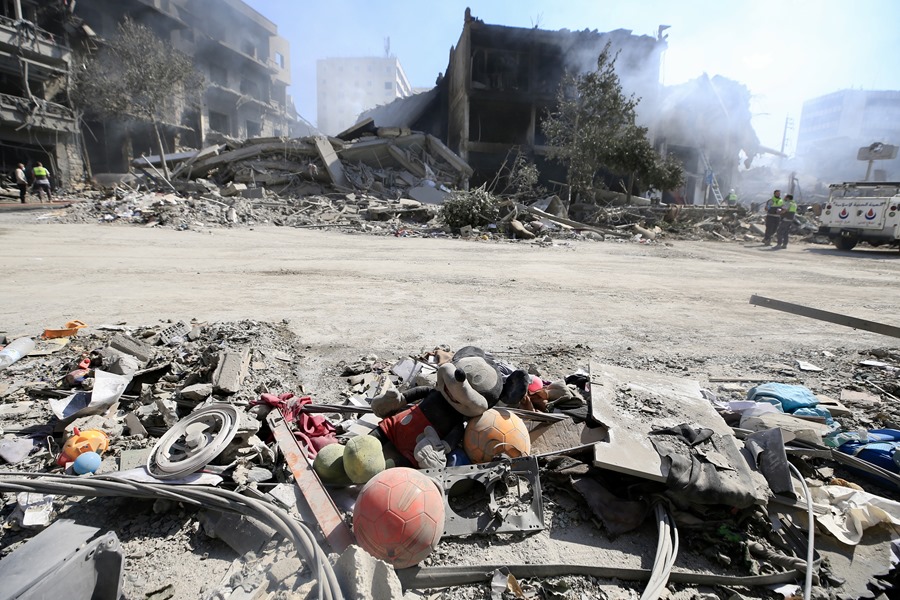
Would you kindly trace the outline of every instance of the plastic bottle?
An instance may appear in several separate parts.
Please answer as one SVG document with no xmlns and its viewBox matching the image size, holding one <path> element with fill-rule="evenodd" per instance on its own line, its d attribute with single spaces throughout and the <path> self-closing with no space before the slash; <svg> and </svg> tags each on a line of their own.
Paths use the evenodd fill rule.
<svg viewBox="0 0 900 600">
<path fill-rule="evenodd" d="M 34 349 L 35 345 L 34 341 L 30 338 L 19 338 L 10 343 L 0 351 L 0 370 L 4 369 L 28 354 Z"/>
</svg>

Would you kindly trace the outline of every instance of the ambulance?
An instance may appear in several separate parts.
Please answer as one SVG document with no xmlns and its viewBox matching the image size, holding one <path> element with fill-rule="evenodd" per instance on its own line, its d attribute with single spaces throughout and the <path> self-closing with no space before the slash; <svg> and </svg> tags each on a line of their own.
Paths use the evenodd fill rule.
<svg viewBox="0 0 900 600">
<path fill-rule="evenodd" d="M 821 213 L 819 234 L 827 236 L 838 249 L 851 251 L 859 242 L 865 242 L 873 246 L 887 245 L 900 247 L 900 182 L 850 182 L 830 185 L 830 196 Z"/>
</svg>

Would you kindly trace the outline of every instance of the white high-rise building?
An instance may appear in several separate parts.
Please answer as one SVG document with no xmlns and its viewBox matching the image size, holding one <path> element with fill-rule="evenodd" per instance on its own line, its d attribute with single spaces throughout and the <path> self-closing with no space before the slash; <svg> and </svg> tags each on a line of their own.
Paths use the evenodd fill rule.
<svg viewBox="0 0 900 600">
<path fill-rule="evenodd" d="M 410 95 L 412 90 L 399 60 L 391 57 L 331 58 L 317 60 L 317 127 L 322 132 L 331 135 L 337 134 L 355 124 L 360 113 L 364 111 Z"/>
</svg>

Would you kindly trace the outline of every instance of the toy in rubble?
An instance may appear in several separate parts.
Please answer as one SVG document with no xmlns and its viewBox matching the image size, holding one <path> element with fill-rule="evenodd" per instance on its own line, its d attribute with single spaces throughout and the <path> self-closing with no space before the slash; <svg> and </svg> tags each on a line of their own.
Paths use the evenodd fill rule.
<svg viewBox="0 0 900 600">
<path fill-rule="evenodd" d="M 526 371 L 509 369 L 504 374 L 491 357 L 478 347 L 466 346 L 438 365 L 435 387 L 419 386 L 402 392 L 391 387 L 371 401 L 374 414 L 383 420 L 367 439 L 352 439 L 344 449 L 341 465 L 331 456 L 326 469 L 324 458 L 317 470 L 324 474 L 323 480 L 337 481 L 342 478 L 336 471 L 340 465 L 353 483 L 365 483 L 382 469 L 397 466 L 407 466 L 415 468 L 442 468 L 448 465 L 448 457 L 462 442 L 466 421 L 479 416 L 499 402 L 516 406 L 525 396 L 530 378 Z"/>
<path fill-rule="evenodd" d="M 465 430 L 463 443 L 467 455 L 475 463 L 486 463 L 495 460 L 501 453 L 513 458 L 529 455 L 530 451 L 530 439 L 528 430 L 521 418 L 504 408 L 488 410 L 478 417 L 469 420 Z"/>
<path fill-rule="evenodd" d="M 372 555 L 386 561 L 396 568 L 405 568 L 415 565 L 428 556 L 437 545 L 444 530 L 445 522 L 445 509 L 442 491 L 434 480 L 421 472 L 408 468 L 392 468 L 377 474 L 363 487 L 357 499 L 353 516 L 353 529 L 360 546 Z"/>
</svg>

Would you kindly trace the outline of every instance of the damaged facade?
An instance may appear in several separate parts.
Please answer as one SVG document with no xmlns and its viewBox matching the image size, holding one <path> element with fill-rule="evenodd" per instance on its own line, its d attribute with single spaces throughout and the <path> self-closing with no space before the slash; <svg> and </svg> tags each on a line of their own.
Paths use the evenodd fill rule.
<svg viewBox="0 0 900 600">
<path fill-rule="evenodd" d="M 89 3 L 62 2 L 44 3 L 28 0 L 10 0 L 0 4 L 0 63 L 3 73 L 0 82 L 0 134 L 4 171 L 9 172 L 21 161 L 29 168 L 37 161 L 44 161 L 57 181 L 80 179 L 89 163 L 93 172 L 123 172 L 134 155 L 157 153 L 149 125 L 94 121 L 81 124 L 69 97 L 71 71 L 80 55 L 96 51 L 115 31 L 126 15 L 192 58 L 206 85 L 199 108 L 183 106 L 176 121 L 164 124 L 162 133 L 167 149 L 174 152 L 178 147 L 202 147 L 210 138 L 308 135 L 312 129 L 302 125 L 287 90 L 290 83 L 290 55 L 287 41 L 278 34 L 276 25 L 239 0 L 99 0 Z"/>
<path fill-rule="evenodd" d="M 200 148 L 211 138 L 231 137 L 240 138 L 300 135 L 299 122 L 291 97 L 286 93 L 290 82 L 290 60 L 287 40 L 277 34 L 277 26 L 240 0 L 174 0 L 166 3 L 155 0 L 107 0 L 76 7 L 75 14 L 84 23 L 80 29 L 81 41 L 90 46 L 116 34 L 118 24 L 127 16 L 154 31 L 161 39 L 171 41 L 174 47 L 192 58 L 206 85 L 199 108 L 184 106 L 179 122 L 167 124 L 164 138 L 167 149 L 174 152 L 178 146 Z M 95 135 L 86 135 L 93 171 L 127 172 L 129 159 L 140 154 L 157 154 L 152 134 L 148 126 L 125 129 L 121 123 L 88 123 Z"/>
<path fill-rule="evenodd" d="M 0 154 L 4 171 L 9 174 L 20 161 L 29 168 L 39 161 L 49 168 L 54 176 L 77 177 L 82 173 L 82 162 L 79 157 L 78 126 L 76 116 L 68 101 L 67 94 L 68 75 L 72 60 L 72 52 L 57 25 L 65 11 L 62 3 L 46 6 L 41 2 L 25 0 L 13 0 L 0 3 L 0 115 Z"/>
<path fill-rule="evenodd" d="M 722 77 L 702 77 L 682 85 L 666 87 L 660 84 L 661 59 L 667 45 L 662 26 L 657 36 L 636 35 L 625 28 L 603 33 L 595 31 L 550 31 L 485 24 L 467 10 L 462 35 L 451 51 L 447 71 L 433 90 L 364 112 L 359 119 L 372 118 L 376 126 L 408 127 L 438 136 L 475 169 L 475 183 L 492 180 L 512 150 L 518 149 L 537 164 L 545 184 L 566 181 L 562 166 L 546 159 L 548 149 L 540 121 L 556 103 L 559 85 L 565 73 L 583 73 L 596 67 L 597 57 L 608 42 L 616 56 L 616 70 L 625 93 L 639 98 L 637 123 L 648 128 L 650 139 L 663 155 L 671 151 L 683 164 L 688 179 L 683 188 L 668 196 L 671 201 L 690 204 L 717 203 L 713 195 L 706 196 L 710 172 L 723 190 L 736 185 L 740 156 L 748 160 L 763 150 L 750 123 L 749 92 L 743 85 Z"/>
</svg>

